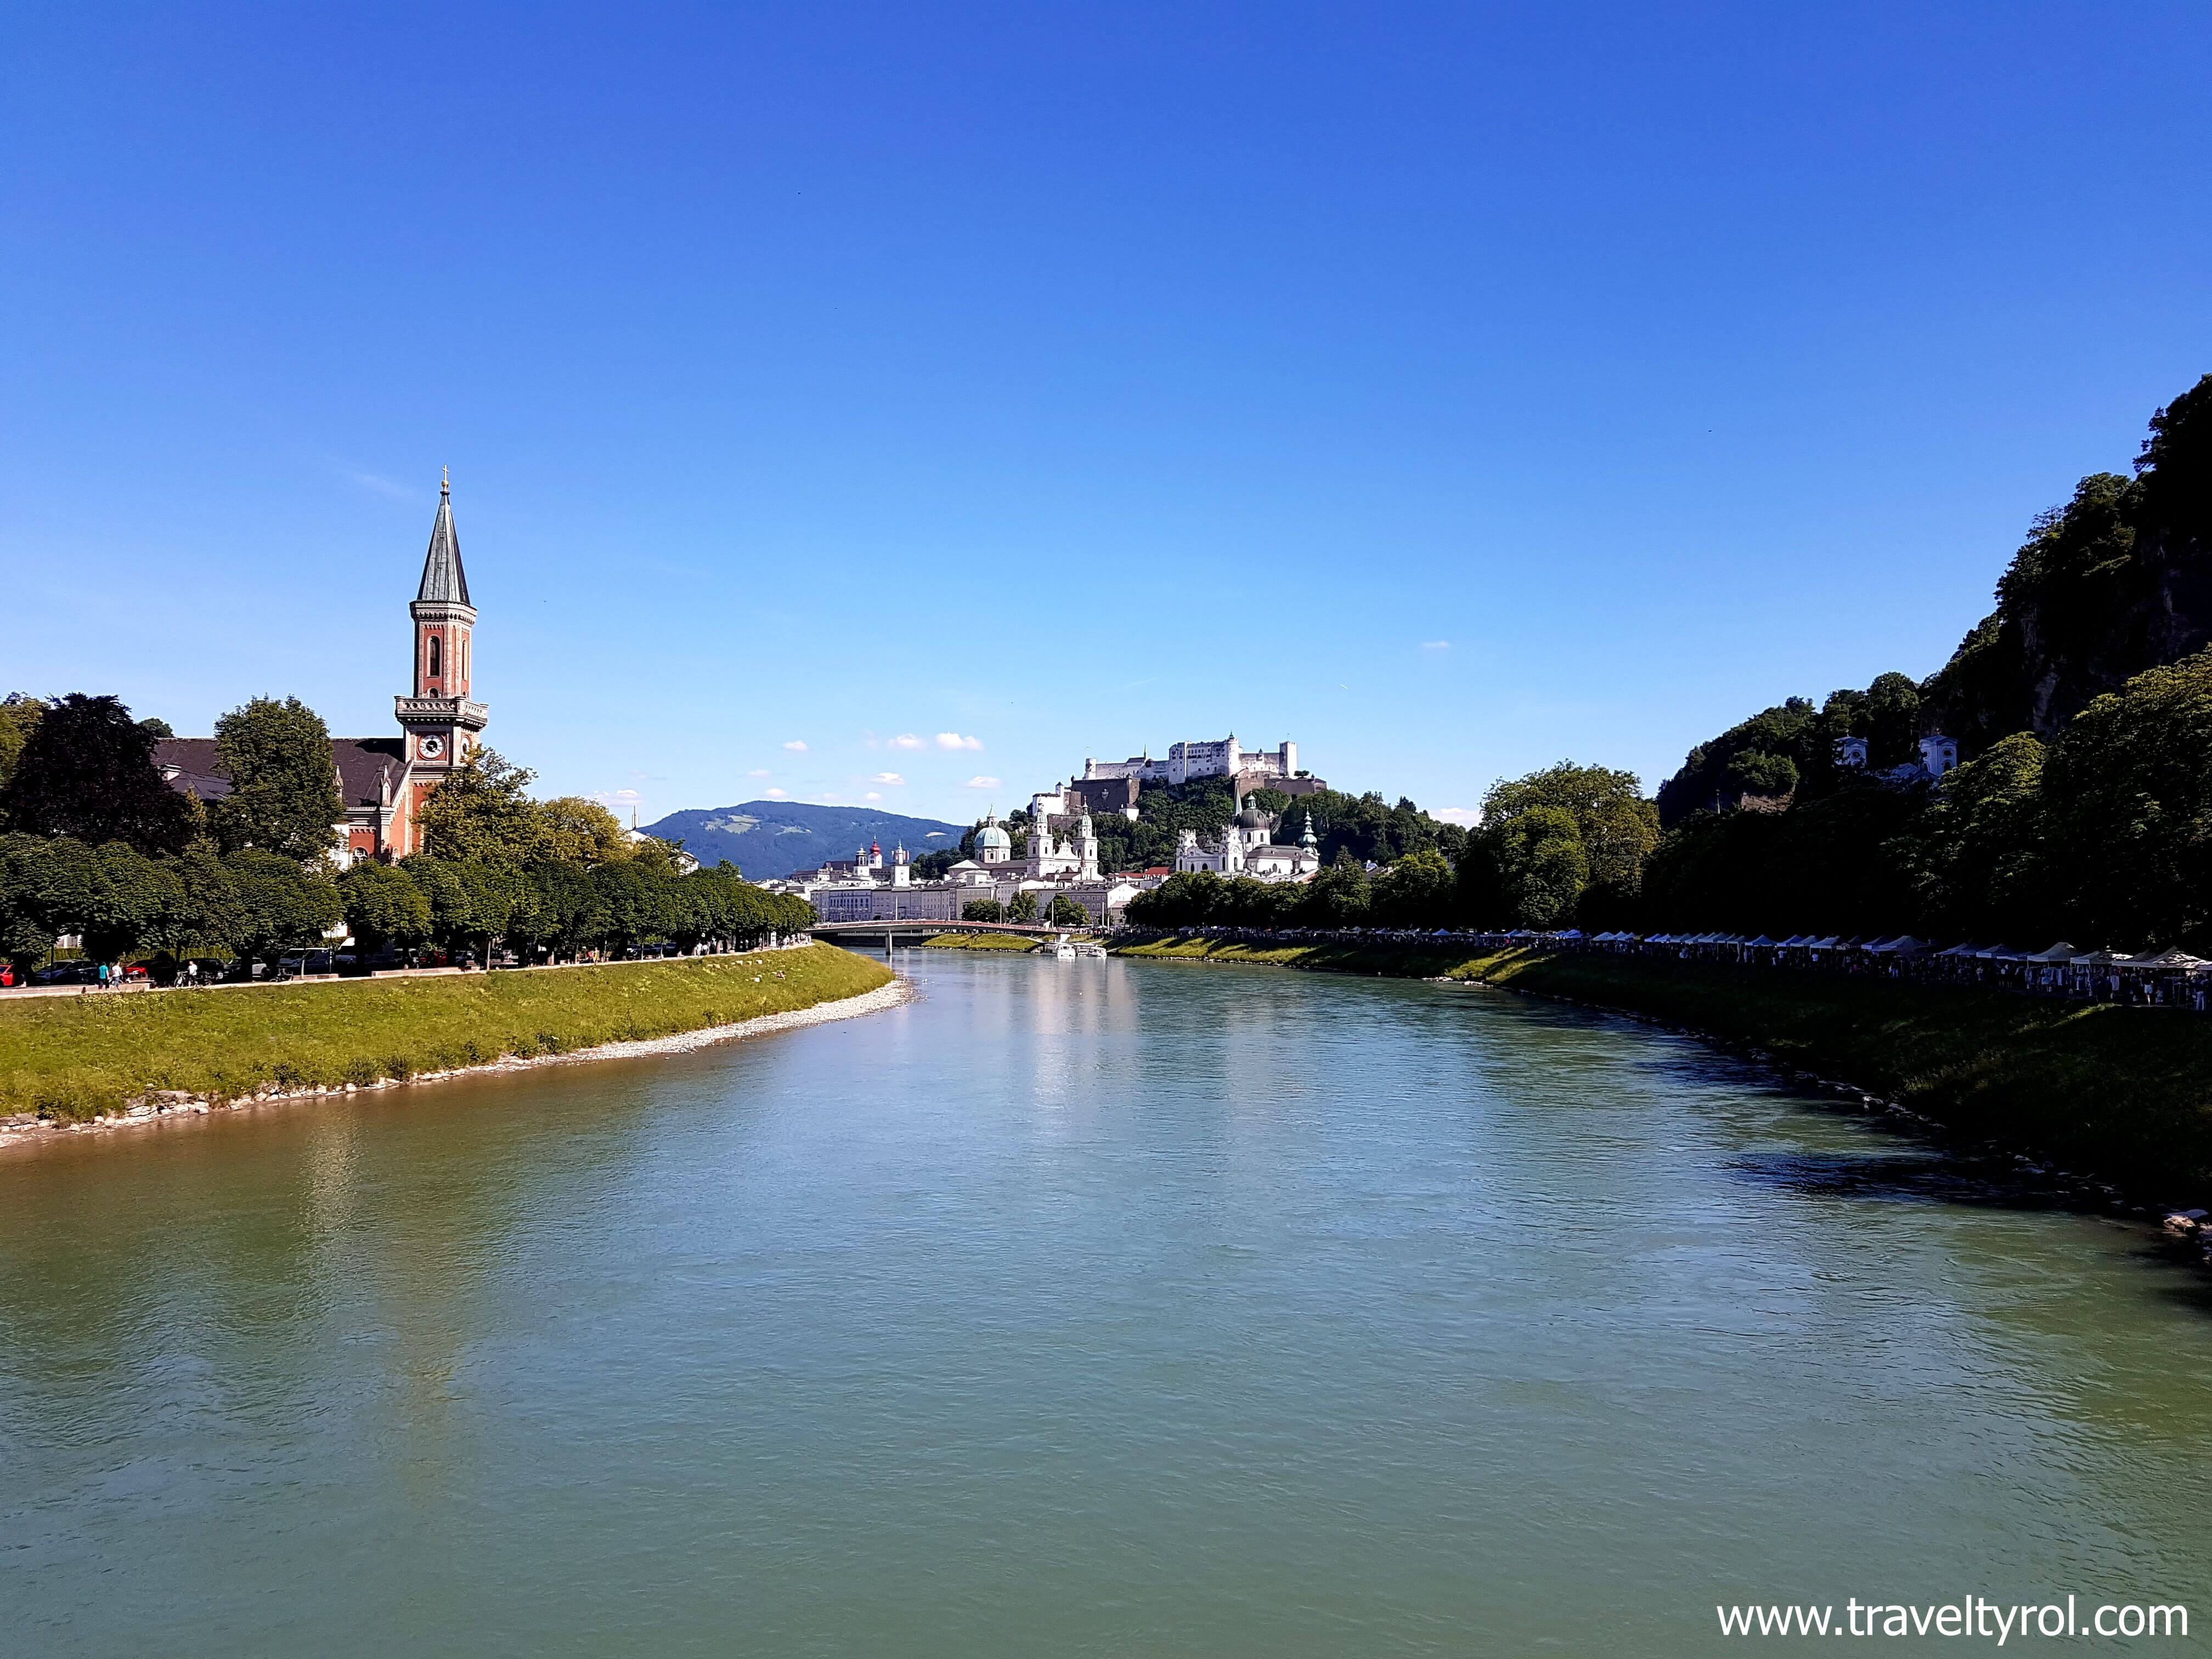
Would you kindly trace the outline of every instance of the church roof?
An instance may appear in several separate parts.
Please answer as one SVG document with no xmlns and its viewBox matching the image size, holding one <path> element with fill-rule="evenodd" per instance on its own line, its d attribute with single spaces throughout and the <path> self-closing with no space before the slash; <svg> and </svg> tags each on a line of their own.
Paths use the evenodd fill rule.
<svg viewBox="0 0 2212 1659">
<path fill-rule="evenodd" d="M 417 601 L 450 602 L 466 605 L 471 604 L 451 511 L 449 483 L 441 482 L 441 493 L 422 574 Z"/>
<path fill-rule="evenodd" d="M 378 805 L 384 777 L 388 772 L 395 785 L 407 769 L 404 737 L 332 739 L 331 747 L 342 798 L 348 807 Z M 165 738 L 155 743 L 154 759 L 173 787 L 181 792 L 188 787 L 204 802 L 220 799 L 232 793 L 232 781 L 222 762 L 216 738 Z"/>
<path fill-rule="evenodd" d="M 339 775 L 342 796 L 348 806 L 378 805 L 381 781 L 388 771 L 395 786 L 407 769 L 404 738 L 332 738 L 333 756 Z"/>
<path fill-rule="evenodd" d="M 204 802 L 216 799 L 231 793 L 232 783 L 220 757 L 216 738 L 177 738 L 159 739 L 154 746 L 154 761 L 170 785 L 182 793 L 187 789 Z"/>
</svg>

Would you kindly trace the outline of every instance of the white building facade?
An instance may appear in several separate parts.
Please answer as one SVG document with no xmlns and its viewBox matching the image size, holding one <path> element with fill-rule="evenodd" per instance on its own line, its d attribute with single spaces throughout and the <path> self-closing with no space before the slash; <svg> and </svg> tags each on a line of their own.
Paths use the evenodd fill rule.
<svg viewBox="0 0 2212 1659">
<path fill-rule="evenodd" d="M 1177 873 L 1210 872 L 1230 878 L 1244 876 L 1268 882 L 1304 882 L 1317 873 L 1322 865 L 1310 818 L 1296 848 L 1276 845 L 1272 837 L 1279 818 L 1252 808 L 1248 797 L 1238 813 L 1216 836 L 1202 839 L 1195 830 L 1185 830 L 1180 835 L 1174 868 Z"/>
<path fill-rule="evenodd" d="M 1296 777 L 1297 774 L 1297 745 L 1285 739 L 1275 750 L 1247 750 L 1232 734 L 1222 740 L 1182 741 L 1170 745 L 1165 760 L 1154 760 L 1147 752 L 1121 762 L 1102 762 L 1086 757 L 1083 776 L 1085 780 L 1128 778 L 1174 784 L 1209 777 Z"/>
</svg>

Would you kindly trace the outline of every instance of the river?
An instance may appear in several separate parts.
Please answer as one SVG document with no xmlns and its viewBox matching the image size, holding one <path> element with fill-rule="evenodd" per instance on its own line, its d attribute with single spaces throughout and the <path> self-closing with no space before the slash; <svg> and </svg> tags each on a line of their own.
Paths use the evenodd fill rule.
<svg viewBox="0 0 2212 1659">
<path fill-rule="evenodd" d="M 2212 1286 L 2131 1225 L 2039 1207 L 1692 1040 L 1494 990 L 1173 963 L 1007 958 L 902 951 L 921 995 L 896 1012 L 662 1060 L 557 1068 L 80 1139 L 0 1160 L 0 1650 L 42 1655 L 1704 1654 L 1718 1649 L 1715 1603 L 2098 1600 L 2187 1602 L 2197 1638 L 2140 1651 L 2204 1652 L 2212 1620 Z"/>
</svg>

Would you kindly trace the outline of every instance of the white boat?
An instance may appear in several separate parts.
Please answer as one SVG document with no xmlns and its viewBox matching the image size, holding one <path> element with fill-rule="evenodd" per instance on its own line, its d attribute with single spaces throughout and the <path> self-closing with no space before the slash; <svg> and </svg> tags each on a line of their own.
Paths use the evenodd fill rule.
<svg viewBox="0 0 2212 1659">
<path fill-rule="evenodd" d="M 1102 945 L 1095 941 L 1079 941 L 1075 945 L 1075 953 L 1079 957 L 1104 959 L 1109 954 L 1107 949 Z"/>
<path fill-rule="evenodd" d="M 1057 936 L 1052 951 L 1054 957 L 1061 960 L 1073 960 L 1078 955 L 1077 949 L 1065 933 Z"/>
</svg>

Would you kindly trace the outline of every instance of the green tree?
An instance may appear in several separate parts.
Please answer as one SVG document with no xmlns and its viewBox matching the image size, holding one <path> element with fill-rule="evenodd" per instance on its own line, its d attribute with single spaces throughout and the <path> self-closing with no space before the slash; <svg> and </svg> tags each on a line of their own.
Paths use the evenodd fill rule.
<svg viewBox="0 0 2212 1659">
<path fill-rule="evenodd" d="M 1346 854 L 1336 863 L 1318 873 L 1303 887 L 1295 915 L 1298 924 L 1304 927 L 1334 929 L 1355 927 L 1367 924 L 1372 896 L 1371 884 L 1364 869 Z"/>
<path fill-rule="evenodd" d="M 1480 832 L 1469 836 L 1456 862 L 1455 898 L 1458 920 L 1469 926 L 1486 929 L 1510 927 L 1514 920 L 1505 902 L 1504 876 L 1495 836 Z"/>
<path fill-rule="evenodd" d="M 574 864 L 546 864 L 533 867 L 529 873 L 535 893 L 534 902 L 515 935 L 521 947 L 572 957 L 602 944 L 606 936 L 606 906 L 591 871 Z"/>
<path fill-rule="evenodd" d="M 263 848 L 250 848 L 226 855 L 222 861 L 231 884 L 237 949 L 248 958 L 265 959 L 291 949 L 321 945 L 343 918 L 343 908 L 336 883 L 323 872 L 308 872 L 295 860 Z"/>
<path fill-rule="evenodd" d="M 471 941 L 480 947 L 488 967 L 496 947 L 514 931 L 532 932 L 530 913 L 536 904 L 536 890 L 522 869 L 502 860 L 470 860 L 455 867 L 464 891 L 471 923 Z"/>
<path fill-rule="evenodd" d="M 362 951 L 371 954 L 420 945 L 432 936 L 431 903 L 408 870 L 367 860 L 353 865 L 337 880 L 344 916 Z"/>
<path fill-rule="evenodd" d="M 2002 738 L 1983 755 L 1944 775 L 1914 842 L 1921 909 L 1918 925 L 1927 931 L 2026 943 L 2055 926 L 2048 888 L 2042 788 L 2045 747 L 2029 732 Z"/>
<path fill-rule="evenodd" d="M 1018 892 L 1008 906 L 1006 913 L 1006 921 L 1017 923 L 1030 923 L 1036 921 L 1038 912 L 1037 902 L 1034 894 L 1027 891 Z"/>
<path fill-rule="evenodd" d="M 2109 944 L 2212 943 L 2212 650 L 2136 676 L 2122 690 L 2094 699 L 2049 748 L 2041 783 L 2053 863 L 2063 873 L 2071 911 L 2088 934 Z"/>
<path fill-rule="evenodd" d="M 1057 894 L 1053 898 L 1047 919 L 1051 925 L 1059 927 L 1081 927 L 1090 924 L 1089 914 L 1081 904 L 1066 894 Z"/>
<path fill-rule="evenodd" d="M 1795 791 L 1801 774 L 1796 762 L 1787 756 L 1757 750 L 1743 750 L 1733 757 L 1724 774 L 1731 793 L 1738 798 L 1747 795 L 1771 799 L 1788 796 Z"/>
<path fill-rule="evenodd" d="M 14 691 L 0 701 L 0 792 L 3 792 L 13 775 L 23 749 L 44 711 L 44 703 L 27 694 Z M 0 817 L 0 828 L 5 828 L 5 817 Z"/>
<path fill-rule="evenodd" d="M 305 863 L 327 855 L 337 842 L 346 808 L 337 786 L 331 739 L 322 719 L 295 697 L 278 699 L 255 698 L 219 718 L 215 730 L 218 754 L 233 790 L 209 808 L 210 827 L 225 853 L 254 846 Z"/>
<path fill-rule="evenodd" d="M 196 837 L 170 866 L 178 883 L 177 899 L 149 931 L 141 944 L 179 961 L 196 952 L 234 950 L 240 933 L 235 885 L 211 837 Z"/>
<path fill-rule="evenodd" d="M 1517 925 L 1543 928 L 1570 926 L 1588 890 L 1596 901 L 1619 909 L 1631 904 L 1640 889 L 1643 865 L 1659 841 L 1657 805 L 1642 797 L 1637 778 L 1628 772 L 1562 762 L 1551 768 L 1494 785 L 1483 801 L 1484 837 L 1490 841 L 1503 907 Z M 1518 819 L 1535 811 L 1565 815 L 1573 831 L 1567 835 L 1556 816 L 1516 829 Z"/>
<path fill-rule="evenodd" d="M 1522 927 L 1547 931 L 1568 927 L 1591 877 L 1592 861 L 1575 812 L 1560 805 L 1529 805 L 1499 823 L 1496 834 L 1506 904 L 1514 920 Z"/>
<path fill-rule="evenodd" d="M 599 802 L 573 796 L 559 798 L 541 804 L 538 809 L 543 827 L 542 856 L 549 861 L 590 866 L 624 859 L 631 855 L 632 846 L 623 826 L 612 812 Z"/>
<path fill-rule="evenodd" d="M 1452 866 L 1439 851 L 1422 848 L 1401 858 L 1373 882 L 1371 906 L 1375 921 L 1382 926 L 1406 927 L 1433 927 L 1450 922 L 1456 909 L 1456 875 Z"/>
<path fill-rule="evenodd" d="M 2142 485 L 2144 517 L 2150 526 L 2203 546 L 2212 545 L 2212 374 L 2208 374 L 2152 417 L 2149 434 L 2135 465 Z"/>
<path fill-rule="evenodd" d="M 420 815 L 425 852 L 453 862 L 481 860 L 520 866 L 542 860 L 550 854 L 547 817 L 526 792 L 535 774 L 507 762 L 487 747 L 447 774 L 424 800 Z"/>
<path fill-rule="evenodd" d="M 1212 872 L 1177 872 L 1153 888 L 1133 896 L 1125 913 L 1127 921 L 1139 926 L 1166 928 L 1212 925 L 1227 905 L 1226 884 Z"/>
<path fill-rule="evenodd" d="M 429 937 L 441 949 L 453 952 L 466 948 L 482 932 L 471 901 L 470 887 L 461 879 L 459 861 L 422 852 L 404 859 L 398 866 L 414 882 L 429 908 Z"/>
<path fill-rule="evenodd" d="M 196 827 L 193 805 L 167 785 L 153 762 L 154 737 L 143 729 L 117 698 L 72 693 L 47 705 L 27 736 L 5 788 L 0 790 L 0 816 L 13 831 L 44 836 L 66 836 L 91 846 L 119 840 L 144 854 L 179 852 L 190 841 Z"/>
<path fill-rule="evenodd" d="M 675 912 L 674 874 L 645 859 L 635 858 L 597 867 L 591 874 L 604 908 L 604 937 L 620 951 L 641 944 L 665 939 L 682 922 Z"/>
<path fill-rule="evenodd" d="M 970 901 L 963 907 L 962 916 L 965 921 L 991 923 L 1000 922 L 1004 920 L 1004 906 L 995 898 Z"/>
<path fill-rule="evenodd" d="M 113 960 L 135 952 L 149 937 L 160 932 L 166 917 L 184 908 L 182 888 L 173 868 L 118 841 L 91 847 L 70 838 L 10 836 L 8 878 L 11 894 L 10 907 L 27 927 L 19 944 L 36 946 L 24 954 L 44 956 L 60 935 L 82 934 L 87 955 L 100 960 Z"/>
</svg>

